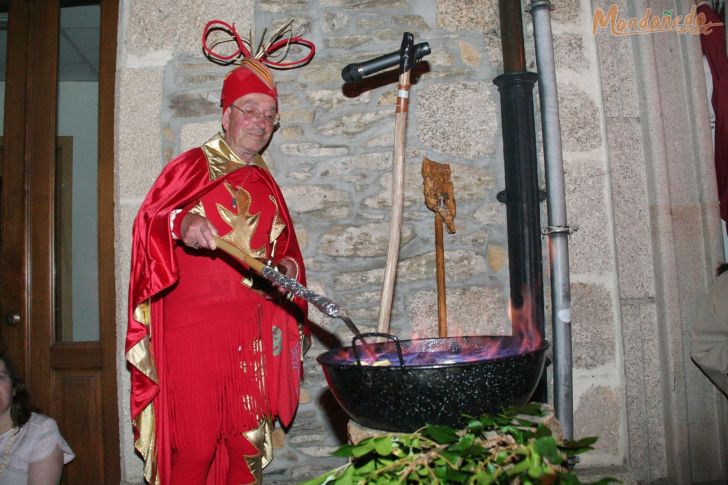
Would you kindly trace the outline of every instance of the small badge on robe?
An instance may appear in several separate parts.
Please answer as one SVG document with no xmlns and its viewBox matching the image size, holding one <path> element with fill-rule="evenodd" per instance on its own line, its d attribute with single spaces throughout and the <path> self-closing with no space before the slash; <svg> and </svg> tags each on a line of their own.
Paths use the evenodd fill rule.
<svg viewBox="0 0 728 485">
<path fill-rule="evenodd" d="M 277 357 L 281 353 L 282 347 L 282 332 L 280 328 L 274 325 L 272 328 L 273 355 Z"/>
</svg>

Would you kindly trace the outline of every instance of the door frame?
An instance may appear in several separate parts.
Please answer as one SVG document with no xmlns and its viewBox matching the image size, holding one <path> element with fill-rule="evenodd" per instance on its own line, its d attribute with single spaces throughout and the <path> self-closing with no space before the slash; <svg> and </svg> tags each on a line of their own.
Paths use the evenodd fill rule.
<svg viewBox="0 0 728 485">
<path fill-rule="evenodd" d="M 87 472 L 104 479 L 105 483 L 118 483 L 120 479 L 118 400 L 116 377 L 117 369 L 116 306 L 114 264 L 114 123 L 118 0 L 100 0 L 100 33 L 98 115 L 98 264 L 99 340 L 94 342 L 56 342 L 55 329 L 54 219 L 57 82 L 59 2 L 54 0 L 9 1 L 8 46 L 6 78 L 12 86 L 24 86 L 24 89 L 6 89 L 2 202 L 6 216 L 2 222 L 2 261 L 4 278 L 2 284 L 2 319 L 8 311 L 20 314 L 19 324 L 13 325 L 1 324 L 2 344 L 16 364 L 30 390 L 34 405 L 56 418 L 63 433 L 73 433 L 70 425 L 77 416 L 72 416 L 67 407 L 74 396 L 65 395 L 60 390 L 84 389 L 92 398 L 87 407 L 90 417 L 85 417 L 103 435 L 91 437 L 96 441 L 82 445 L 97 448 L 91 463 L 84 465 L 94 470 L 74 470 L 70 475 L 78 477 Z M 83 455 L 86 449 L 79 449 L 76 454 Z"/>
<path fill-rule="evenodd" d="M 115 269 L 115 182 L 114 178 L 115 168 L 115 104 L 117 35 L 119 0 L 101 0 L 100 39 L 98 151 L 98 249 L 100 337 L 104 375 L 102 379 L 104 448 L 107 453 L 105 474 L 114 483 L 120 483 L 120 468 L 117 375 L 117 337 Z"/>
<path fill-rule="evenodd" d="M 16 47 L 7 51 L 5 105 L 4 120 L 13 119 L 13 123 L 4 122 L 4 150 L 2 188 L 2 208 L 14 207 L 13 211 L 3 210 L 1 261 L 3 276 L 0 291 L 0 303 L 2 307 L 2 331 L 3 347 L 16 365 L 20 374 L 26 378 L 30 375 L 29 342 L 29 322 L 28 315 L 29 301 L 27 289 L 29 285 L 27 256 L 29 240 L 25 201 L 26 181 L 26 167 L 25 158 L 27 114 L 25 108 L 28 89 L 10 94 L 7 79 L 20 79 L 19 84 L 27 86 L 28 43 L 29 33 L 29 2 L 10 2 L 9 4 L 9 18 L 14 20 L 8 23 L 7 44 Z M 19 322 L 12 324 L 8 321 L 11 312 L 19 315 Z M 14 271 L 6 271 L 9 266 Z M 16 345 L 7 345 L 11 341 Z"/>
</svg>

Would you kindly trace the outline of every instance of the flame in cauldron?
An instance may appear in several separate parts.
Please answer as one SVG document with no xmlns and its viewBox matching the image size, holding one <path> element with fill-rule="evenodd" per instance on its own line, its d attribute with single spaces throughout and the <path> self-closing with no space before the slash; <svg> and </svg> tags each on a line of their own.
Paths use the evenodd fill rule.
<svg viewBox="0 0 728 485">
<path fill-rule="evenodd" d="M 512 325 L 512 336 L 466 336 L 462 337 L 414 339 L 400 342 L 402 353 L 401 363 L 394 341 L 372 344 L 368 349 L 358 345 L 357 351 L 361 365 L 382 366 L 431 366 L 459 364 L 511 357 L 538 350 L 542 347 L 543 341 L 538 325 L 533 320 L 533 302 L 531 297 L 524 297 L 521 307 L 515 307 L 512 302 L 509 304 L 508 315 Z M 356 355 L 352 347 L 341 348 L 329 361 L 341 365 L 358 365 Z"/>
</svg>

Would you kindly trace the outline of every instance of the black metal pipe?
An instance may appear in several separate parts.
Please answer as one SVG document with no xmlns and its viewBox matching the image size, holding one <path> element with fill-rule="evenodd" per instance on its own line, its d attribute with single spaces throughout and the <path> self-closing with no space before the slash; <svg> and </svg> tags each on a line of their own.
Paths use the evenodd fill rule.
<svg viewBox="0 0 728 485">
<path fill-rule="evenodd" d="M 503 73 L 494 80 L 500 91 L 505 173 L 505 201 L 507 209 L 507 223 L 511 302 L 514 308 L 528 312 L 524 316 L 531 322 L 537 323 L 543 337 L 544 321 L 543 278 L 538 178 L 536 158 L 535 125 L 533 110 L 533 88 L 538 76 L 532 72 Z"/>
<path fill-rule="evenodd" d="M 535 326 L 543 341 L 545 332 L 541 230 L 533 94 L 533 88 L 539 76 L 525 70 L 525 54 L 520 3 L 512 0 L 499 0 L 504 73 L 493 79 L 500 93 L 503 145 L 505 172 L 505 196 L 501 198 L 506 203 L 511 305 L 522 317 Z M 547 402 L 546 378 L 544 374 L 534 396 L 534 401 Z"/>
</svg>

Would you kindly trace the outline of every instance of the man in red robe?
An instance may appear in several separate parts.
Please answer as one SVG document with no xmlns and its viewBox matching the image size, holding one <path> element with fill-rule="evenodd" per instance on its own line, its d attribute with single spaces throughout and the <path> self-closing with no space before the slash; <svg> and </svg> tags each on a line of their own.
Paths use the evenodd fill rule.
<svg viewBox="0 0 728 485">
<path fill-rule="evenodd" d="M 275 265 L 288 276 L 305 285 L 304 267 L 288 209 L 279 188 L 259 154 L 268 143 L 278 122 L 277 94 L 270 71 L 256 60 L 246 59 L 224 79 L 221 99 L 223 131 L 200 147 L 189 150 L 168 163 L 148 193 L 134 220 L 126 354 L 131 374 L 131 412 L 135 434 L 135 446 L 145 461 L 145 478 L 151 483 L 182 485 L 260 483 L 263 468 L 270 459 L 270 436 L 274 419 L 278 418 L 283 426 L 289 426 L 298 404 L 302 352 L 299 329 L 307 314 L 305 301 L 285 298 L 279 290 L 267 286 L 243 264 L 217 249 L 215 238 L 220 237 L 250 255 Z"/>
<path fill-rule="evenodd" d="M 728 223 L 728 57 L 726 51 L 726 31 L 722 21 L 706 1 L 700 1 L 697 5 L 697 13 L 705 16 L 706 22 L 712 24 L 709 33 L 700 35 L 702 51 L 709 64 L 712 78 L 712 92 L 711 103 L 716 118 L 714 142 L 715 165 L 721 218 Z"/>
</svg>

